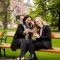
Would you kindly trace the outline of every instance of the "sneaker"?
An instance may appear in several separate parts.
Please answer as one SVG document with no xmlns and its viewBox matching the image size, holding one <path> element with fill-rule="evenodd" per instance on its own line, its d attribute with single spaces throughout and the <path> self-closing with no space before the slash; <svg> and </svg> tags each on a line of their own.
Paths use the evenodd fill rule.
<svg viewBox="0 0 60 60">
<path fill-rule="evenodd" d="M 20 60 L 20 57 L 19 57 L 15 60 Z"/>
<path fill-rule="evenodd" d="M 21 60 L 25 60 L 25 57 L 22 57 Z"/>
</svg>

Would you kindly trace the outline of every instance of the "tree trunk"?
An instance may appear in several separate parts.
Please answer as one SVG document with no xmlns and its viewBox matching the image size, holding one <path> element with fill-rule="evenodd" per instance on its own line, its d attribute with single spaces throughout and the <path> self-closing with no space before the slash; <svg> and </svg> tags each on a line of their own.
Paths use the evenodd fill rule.
<svg viewBox="0 0 60 60">
<path fill-rule="evenodd" d="M 3 22 L 4 28 L 4 30 L 7 29 L 7 23 L 8 25 L 7 18 L 7 12 L 5 12 L 5 17 Z"/>
</svg>

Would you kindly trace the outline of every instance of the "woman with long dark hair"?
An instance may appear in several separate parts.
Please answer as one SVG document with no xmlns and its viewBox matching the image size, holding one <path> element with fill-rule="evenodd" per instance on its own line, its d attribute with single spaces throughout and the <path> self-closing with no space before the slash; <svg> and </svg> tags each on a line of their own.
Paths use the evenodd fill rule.
<svg viewBox="0 0 60 60">
<path fill-rule="evenodd" d="M 18 26 L 15 34 L 11 45 L 11 49 L 14 50 L 16 50 L 19 46 L 21 50 L 21 53 L 18 59 L 17 57 L 17 60 L 19 59 L 20 60 L 20 59 L 23 60 L 25 56 L 26 51 L 29 50 L 31 57 L 32 60 L 37 60 L 35 53 L 33 49 L 34 48 L 32 42 L 31 35 L 32 37 L 32 30 L 31 30 L 33 26 L 31 23 L 32 19 L 31 16 L 27 15 L 23 18 L 23 24 L 19 24 Z"/>
</svg>

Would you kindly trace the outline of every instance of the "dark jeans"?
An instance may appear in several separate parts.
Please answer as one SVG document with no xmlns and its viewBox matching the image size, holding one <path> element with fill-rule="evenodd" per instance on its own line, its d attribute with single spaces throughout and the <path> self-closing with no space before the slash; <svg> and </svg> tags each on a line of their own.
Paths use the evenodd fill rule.
<svg viewBox="0 0 60 60">
<path fill-rule="evenodd" d="M 20 39 L 19 42 L 20 47 L 21 51 L 20 57 L 24 57 L 25 56 L 26 44 L 26 40 L 24 39 Z"/>
<path fill-rule="evenodd" d="M 19 42 L 21 43 L 20 49 L 21 47 L 21 52 L 20 57 L 24 57 L 26 52 L 29 51 L 31 56 L 33 59 L 33 60 L 37 60 L 36 55 L 34 51 L 34 46 L 33 48 L 32 40 L 30 39 L 28 40 L 22 39 L 21 38 Z"/>
<path fill-rule="evenodd" d="M 33 42 L 34 47 L 34 51 L 41 49 L 45 48 L 44 47 L 42 42 Z"/>
<path fill-rule="evenodd" d="M 21 44 L 20 49 L 21 47 L 21 56 L 20 54 L 21 57 L 25 56 L 26 49 L 28 48 L 29 51 L 32 55 L 34 51 L 33 50 L 32 40 L 31 39 L 27 40 L 23 39 L 20 39 L 19 42 Z"/>
</svg>

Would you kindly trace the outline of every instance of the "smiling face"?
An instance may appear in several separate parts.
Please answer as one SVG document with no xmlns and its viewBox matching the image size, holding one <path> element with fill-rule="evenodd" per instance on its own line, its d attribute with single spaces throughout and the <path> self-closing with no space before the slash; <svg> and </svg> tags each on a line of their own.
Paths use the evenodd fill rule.
<svg viewBox="0 0 60 60">
<path fill-rule="evenodd" d="M 31 24 L 32 20 L 30 17 L 28 18 L 27 18 L 25 22 L 26 22 L 27 26 L 29 24 Z"/>
<path fill-rule="evenodd" d="M 40 17 L 36 17 L 34 21 L 35 25 L 39 27 L 42 27 L 43 25 L 43 23 Z"/>
<path fill-rule="evenodd" d="M 32 20 L 30 17 L 26 19 L 26 23 L 30 23 Z"/>
</svg>

